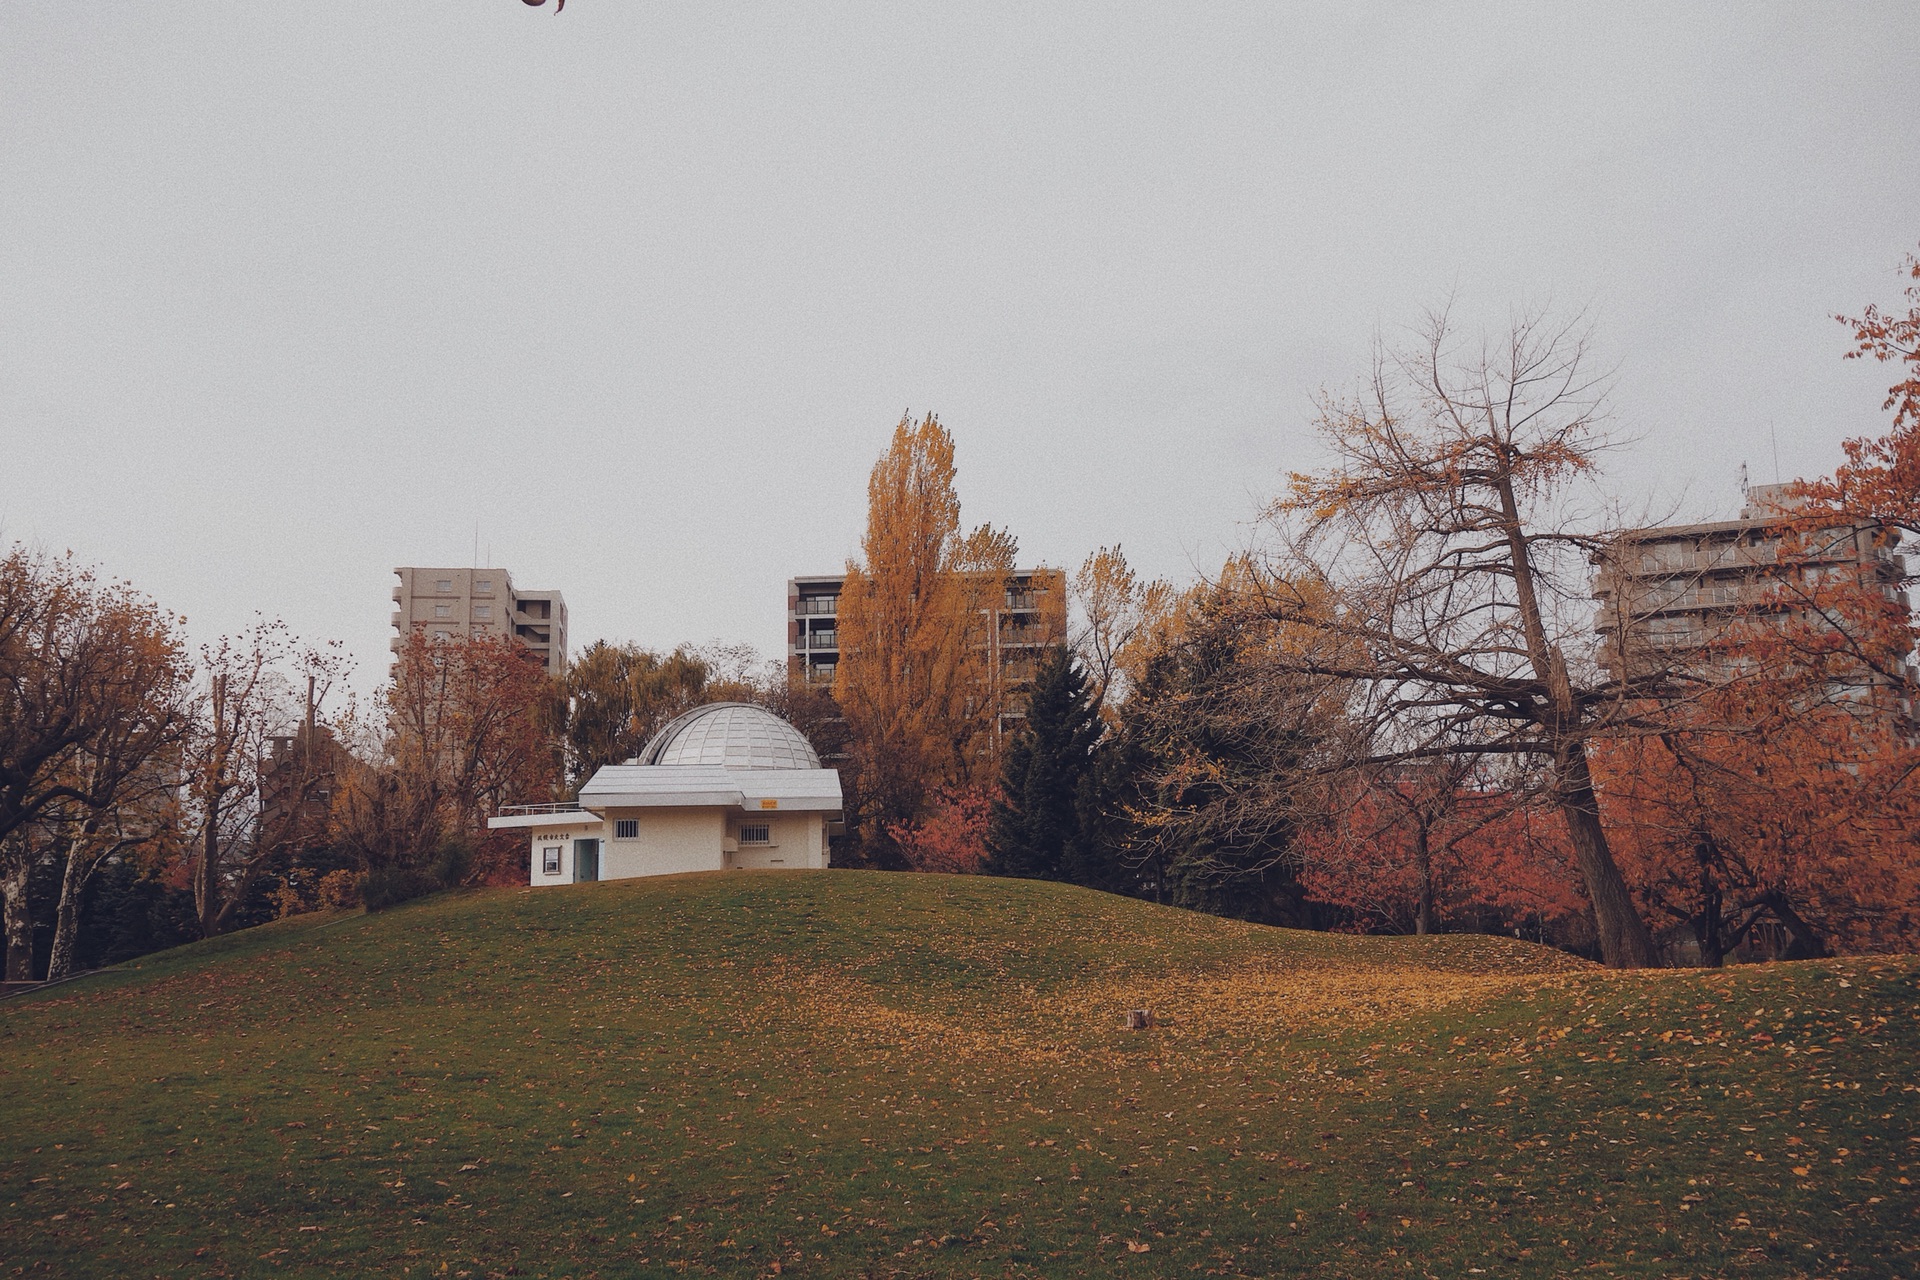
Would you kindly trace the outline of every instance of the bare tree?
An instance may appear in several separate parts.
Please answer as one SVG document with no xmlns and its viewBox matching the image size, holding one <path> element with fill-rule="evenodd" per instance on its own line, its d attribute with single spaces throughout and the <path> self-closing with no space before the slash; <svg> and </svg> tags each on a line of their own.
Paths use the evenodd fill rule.
<svg viewBox="0 0 1920 1280">
<path fill-rule="evenodd" d="M 288 849 L 306 818 L 312 793 L 327 786 L 334 759 L 331 752 L 298 752 L 290 763 L 299 775 L 283 774 L 276 783 L 283 802 L 269 805 L 262 786 L 276 737 L 299 737 L 296 726 L 313 721 L 313 710 L 344 671 L 344 663 L 335 647 L 308 647 L 295 641 L 279 621 L 260 621 L 244 638 L 226 638 L 202 655 L 208 693 L 200 706 L 184 760 L 185 843 L 191 859 L 196 910 L 202 934 L 211 937 L 231 927 L 251 888 L 272 857 Z"/>
<path fill-rule="evenodd" d="M 1266 572 L 1249 579 L 1249 607 L 1263 616 L 1297 624 L 1299 640 L 1275 658 L 1284 670 L 1349 686 L 1347 709 L 1355 727 L 1348 766 L 1464 756 L 1514 756 L 1544 764 L 1545 787 L 1564 821 L 1593 910 L 1603 958 L 1616 968 L 1654 966 L 1658 956 L 1608 845 L 1588 764 L 1589 737 L 1673 696 L 1673 677 L 1661 670 L 1601 672 L 1590 662 L 1588 564 L 1605 543 L 1596 510 L 1578 509 L 1603 447 L 1605 375 L 1593 369 L 1584 325 L 1554 323 L 1539 311 L 1518 316 L 1503 341 L 1466 348 L 1443 311 L 1429 316 L 1410 350 L 1379 352 L 1367 391 L 1354 399 L 1322 398 L 1317 425 L 1336 462 L 1322 474 L 1294 476 L 1290 494 L 1269 509 L 1282 541 Z"/>
</svg>

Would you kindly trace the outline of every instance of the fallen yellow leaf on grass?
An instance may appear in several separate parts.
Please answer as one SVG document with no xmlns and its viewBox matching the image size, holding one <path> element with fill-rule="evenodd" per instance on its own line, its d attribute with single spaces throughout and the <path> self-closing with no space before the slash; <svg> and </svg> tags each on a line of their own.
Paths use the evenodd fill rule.
<svg viewBox="0 0 1920 1280">
<path fill-rule="evenodd" d="M 1151 1245 L 1139 1242 L 1129 1241 L 1127 1244 L 1127 1248 L 1130 1253 L 1140 1254 L 1150 1252 Z"/>
</svg>

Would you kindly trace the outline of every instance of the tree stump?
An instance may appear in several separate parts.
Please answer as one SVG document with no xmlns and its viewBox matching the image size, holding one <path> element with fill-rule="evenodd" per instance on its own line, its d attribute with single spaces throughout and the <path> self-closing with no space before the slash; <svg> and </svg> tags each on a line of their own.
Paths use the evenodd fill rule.
<svg viewBox="0 0 1920 1280">
<path fill-rule="evenodd" d="M 1137 1009 L 1128 1011 L 1126 1024 L 1128 1030 L 1144 1030 L 1150 1028 L 1153 1024 L 1153 1017 L 1151 1009 Z"/>
</svg>

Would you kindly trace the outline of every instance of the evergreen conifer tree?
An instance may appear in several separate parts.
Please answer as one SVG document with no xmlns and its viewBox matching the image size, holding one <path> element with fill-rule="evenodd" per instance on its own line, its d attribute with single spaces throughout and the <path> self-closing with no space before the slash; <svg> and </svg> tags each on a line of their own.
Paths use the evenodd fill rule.
<svg viewBox="0 0 1920 1280">
<path fill-rule="evenodd" d="M 1083 811 L 1095 745 L 1101 736 L 1101 721 L 1083 670 L 1065 647 L 1051 650 L 1034 677 L 1024 728 L 1006 751 L 988 833 L 990 873 L 1041 879 L 1080 879 L 1075 873 L 1088 861 Z"/>
</svg>

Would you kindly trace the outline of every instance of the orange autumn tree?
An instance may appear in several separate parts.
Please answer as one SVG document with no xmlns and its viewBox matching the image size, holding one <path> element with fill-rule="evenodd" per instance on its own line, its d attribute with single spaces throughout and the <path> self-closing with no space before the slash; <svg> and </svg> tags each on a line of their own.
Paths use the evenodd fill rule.
<svg viewBox="0 0 1920 1280">
<path fill-rule="evenodd" d="M 1913 837 L 1920 814 L 1920 755 L 1911 710 L 1914 691 L 1906 660 L 1912 641 L 1906 605 L 1884 552 L 1887 530 L 1870 522 L 1807 530 L 1815 515 L 1799 511 L 1774 526 L 1772 574 L 1753 588 L 1721 631 L 1691 655 L 1697 684 L 1686 698 L 1663 709 L 1660 732 L 1622 735 L 1597 745 L 1596 771 L 1607 815 L 1637 899 L 1650 916 L 1690 937 L 1703 964 L 1718 965 L 1739 948 L 1793 956 L 1911 947 L 1918 940 L 1914 903 L 1920 899 L 1920 846 Z M 1856 550 L 1864 542 L 1869 555 L 1837 558 L 1834 547 Z"/>
<path fill-rule="evenodd" d="M 1579 892 L 1565 832 L 1552 808 L 1524 791 L 1477 785 L 1472 765 L 1455 759 L 1381 767 L 1335 778 L 1327 817 L 1303 830 L 1299 839 L 1302 885 L 1314 900 L 1345 909 L 1356 923 L 1368 929 L 1421 935 L 1445 930 L 1523 932 L 1540 939 L 1584 936 L 1585 897 Z"/>
<path fill-rule="evenodd" d="M 1846 462 L 1830 477 L 1791 487 L 1792 508 L 1779 514 L 1778 569 L 1704 658 L 1722 676 L 1675 719 L 1671 733 L 1607 744 L 1603 769 L 1608 815 L 1618 826 L 1635 893 L 1652 914 L 1690 930 L 1704 962 L 1716 965 L 1763 927 L 1783 932 L 1787 955 L 1920 946 L 1914 903 L 1920 900 L 1919 750 L 1912 715 L 1916 690 L 1909 658 L 1915 641 L 1904 590 L 1915 582 L 1889 553 L 1902 535 L 1920 534 L 1920 283 L 1907 286 L 1908 313 L 1892 315 L 1870 304 L 1859 318 L 1836 317 L 1855 331 L 1852 358 L 1870 357 L 1901 367 L 1883 406 L 1894 414 L 1888 435 L 1845 442 Z M 1909 256 L 1905 273 L 1920 282 L 1920 257 Z"/>
<path fill-rule="evenodd" d="M 27 899 L 29 873 L 48 856 L 62 867 L 50 974 L 61 977 L 72 955 L 81 898 L 91 877 L 107 858 L 150 843 L 165 832 L 153 818 L 171 792 L 175 762 L 189 717 L 189 667 L 177 619 L 126 584 L 104 581 L 74 561 L 15 543 L 0 556 L 0 892 L 8 980 L 32 978 L 33 924 Z"/>
<path fill-rule="evenodd" d="M 338 841 L 370 872 L 421 867 L 440 858 L 443 872 L 483 883 L 510 883 L 520 881 L 522 845 L 508 833 L 487 831 L 486 820 L 506 805 L 552 800 L 561 787 L 558 685 L 510 638 L 483 634 L 437 640 L 416 629 L 401 646 L 392 682 L 385 692 L 386 726 L 379 760 L 366 762 L 343 789 L 336 820 Z M 449 843 L 473 854 L 473 865 L 461 869 L 445 858 Z"/>
<path fill-rule="evenodd" d="M 1740 947 L 1789 956 L 1818 956 L 1834 951 L 1908 950 L 1920 943 L 1920 755 L 1902 721 L 1848 695 L 1849 683 L 1809 666 L 1748 673 L 1701 697 L 1689 710 L 1690 728 L 1609 742 L 1598 749 L 1596 768 L 1622 864 L 1645 911 L 1691 936 L 1703 964 L 1718 966 Z M 1756 946 L 1759 932 L 1770 931 L 1777 941 Z"/>
<path fill-rule="evenodd" d="M 986 527 L 962 534 L 952 436 L 931 413 L 916 422 L 903 416 L 870 476 L 868 521 L 860 561 L 850 561 L 839 607 L 840 658 L 833 691 L 847 719 L 858 825 L 869 855 L 888 856 L 889 829 L 926 819 L 940 787 L 977 790 L 994 778 L 997 712 L 985 619 L 1014 567 L 1016 544 L 1009 534 Z"/>
<path fill-rule="evenodd" d="M 1850 439 L 1842 445 L 1847 461 L 1829 478 L 1798 486 L 1799 496 L 1815 509 L 1855 519 L 1871 519 L 1912 536 L 1920 536 L 1920 255 L 1909 255 L 1902 266 L 1912 282 L 1903 290 L 1909 306 L 1905 314 L 1891 314 L 1870 303 L 1860 317 L 1834 317 L 1853 330 L 1855 346 L 1846 357 L 1894 364 L 1901 377 L 1889 387 L 1883 408 L 1893 413 L 1890 431 L 1883 437 Z"/>
</svg>

